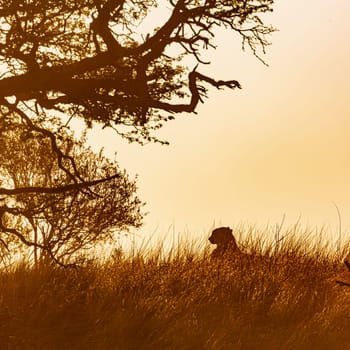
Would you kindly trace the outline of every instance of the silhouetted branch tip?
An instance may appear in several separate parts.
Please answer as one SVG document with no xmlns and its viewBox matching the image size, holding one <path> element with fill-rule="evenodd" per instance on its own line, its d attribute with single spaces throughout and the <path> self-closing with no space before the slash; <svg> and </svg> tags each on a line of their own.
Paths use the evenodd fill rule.
<svg viewBox="0 0 350 350">
<path fill-rule="evenodd" d="M 228 81 L 224 81 L 220 80 L 220 82 L 219 80 L 217 84 L 218 86 L 216 87 L 220 88 L 221 86 L 225 86 L 230 88 L 232 89 L 237 88 L 242 89 L 241 85 L 238 81 L 234 80 Z"/>
</svg>

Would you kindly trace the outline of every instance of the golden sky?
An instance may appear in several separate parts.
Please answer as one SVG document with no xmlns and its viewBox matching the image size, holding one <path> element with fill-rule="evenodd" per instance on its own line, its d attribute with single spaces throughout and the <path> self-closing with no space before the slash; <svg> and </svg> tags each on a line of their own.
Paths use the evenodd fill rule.
<svg viewBox="0 0 350 350">
<path fill-rule="evenodd" d="M 93 144 L 105 147 L 107 155 L 117 152 L 117 161 L 132 174 L 139 174 L 139 195 L 147 204 L 146 210 L 150 212 L 140 233 L 143 237 L 155 232 L 162 237 L 174 223 L 176 233 L 195 235 L 207 234 L 214 225 L 234 226 L 242 222 L 260 225 L 279 223 L 285 213 L 287 223 L 295 223 L 301 215 L 302 225 L 319 226 L 328 225 L 331 233 L 336 234 L 338 230 L 338 218 L 334 203 L 340 208 L 343 234 L 350 236 L 350 70 L 350 0 L 279 0 L 268 21 L 280 30 L 271 37 L 272 43 L 265 58 L 270 67 L 263 66 L 249 51 L 241 52 L 240 43 L 230 32 L 217 37 L 218 47 L 215 53 L 208 53 L 213 65 L 197 69 L 219 79 L 238 79 L 244 88 L 239 91 L 209 91 L 209 100 L 198 108 L 198 115 L 182 115 L 168 125 L 158 134 L 171 142 L 170 146 L 148 145 L 143 147 L 122 141 L 113 133 L 94 130 Z"/>
</svg>

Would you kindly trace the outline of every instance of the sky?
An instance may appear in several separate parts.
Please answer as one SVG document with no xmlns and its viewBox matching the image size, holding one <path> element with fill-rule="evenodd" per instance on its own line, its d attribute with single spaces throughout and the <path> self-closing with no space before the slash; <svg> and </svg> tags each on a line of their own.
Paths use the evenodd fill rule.
<svg viewBox="0 0 350 350">
<path fill-rule="evenodd" d="M 139 197 L 147 203 L 144 226 L 134 234 L 144 239 L 150 236 L 163 237 L 169 233 L 189 237 L 205 237 L 216 226 L 254 225 L 263 227 L 280 223 L 284 216 L 286 226 L 297 223 L 313 228 L 326 227 L 333 238 L 341 232 L 343 237 L 350 237 L 350 23 L 348 17 L 350 10 L 350 0 L 277 0 L 272 14 L 268 18 L 268 22 L 278 29 L 270 38 L 271 43 L 264 58 L 268 67 L 259 62 L 248 49 L 242 53 L 240 41 L 228 31 L 217 35 L 217 50 L 206 55 L 212 62 L 210 66 L 200 66 L 198 70 L 218 79 L 236 79 L 242 84 L 243 90 L 221 90 L 209 89 L 209 99 L 197 109 L 198 115 L 188 114 L 180 115 L 157 134 L 170 142 L 170 146 L 128 144 L 111 131 L 93 130 L 90 141 L 94 147 L 104 147 L 106 154 L 112 156 L 117 151 L 117 160 L 132 176 L 138 174 Z M 337 207 L 341 218 L 340 226 Z"/>
</svg>

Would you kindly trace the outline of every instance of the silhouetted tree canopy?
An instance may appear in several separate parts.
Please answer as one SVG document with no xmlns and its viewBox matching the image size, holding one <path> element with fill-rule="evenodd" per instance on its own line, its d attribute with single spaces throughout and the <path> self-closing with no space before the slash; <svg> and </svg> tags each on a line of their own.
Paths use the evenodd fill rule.
<svg viewBox="0 0 350 350">
<path fill-rule="evenodd" d="M 69 186 L 83 188 L 90 185 L 80 175 L 69 155 L 64 154 L 56 144 L 62 123 L 66 125 L 74 118 L 81 118 L 89 128 L 97 123 L 104 127 L 110 127 L 130 141 L 146 142 L 159 141 L 154 133 L 165 122 L 174 118 L 174 114 L 195 112 L 197 105 L 206 96 L 207 86 L 234 88 L 241 88 L 238 81 L 206 76 L 200 72 L 200 66 L 204 63 L 203 52 L 214 45 L 216 30 L 222 27 L 242 38 L 243 47 L 248 46 L 258 58 L 268 44 L 267 37 L 274 29 L 264 24 L 261 16 L 272 10 L 273 0 L 82 0 L 0 0 L 0 128 L 11 124 L 13 116 L 19 117 L 22 123 L 49 140 L 55 153 L 59 166 L 69 174 L 68 182 L 59 188 L 50 189 L 36 188 L 35 191 L 64 191 Z M 164 19 L 153 14 L 158 5 L 164 7 Z M 13 189 L 0 188 L 1 195 Z M 17 192 L 34 191 L 30 189 L 18 188 Z M 90 181 L 103 181 L 97 178 Z"/>
<path fill-rule="evenodd" d="M 130 180 L 125 172 L 120 170 L 116 164 L 103 156 L 102 152 L 96 154 L 84 145 L 85 140 L 75 141 L 67 132 L 61 132 L 60 148 L 73 156 L 81 175 L 89 182 L 92 177 L 110 178 L 112 173 L 117 175 L 107 181 L 103 181 L 84 190 L 74 189 L 53 193 L 28 192 L 0 197 L 0 248 L 5 253 L 4 246 L 11 256 L 21 250 L 29 248 L 34 252 L 34 263 L 52 261 L 64 265 L 71 263 L 85 250 L 92 248 L 101 243 L 112 242 L 121 231 L 127 232 L 130 228 L 140 226 L 143 215 L 141 211 L 142 204 L 136 195 L 136 186 L 135 181 Z M 0 185 L 4 184 L 14 189 L 23 188 L 56 188 L 68 182 L 70 176 L 58 166 L 48 140 L 36 132 L 22 126 L 12 124 L 11 128 L 0 132 Z"/>
</svg>

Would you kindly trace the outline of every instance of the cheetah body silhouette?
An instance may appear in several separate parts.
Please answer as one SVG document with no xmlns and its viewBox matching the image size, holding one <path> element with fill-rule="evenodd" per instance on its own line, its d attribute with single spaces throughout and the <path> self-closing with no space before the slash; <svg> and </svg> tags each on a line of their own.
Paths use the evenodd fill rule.
<svg viewBox="0 0 350 350">
<path fill-rule="evenodd" d="M 212 258 L 219 258 L 231 256 L 245 255 L 240 249 L 237 244 L 234 235 L 233 237 L 232 229 L 228 227 L 220 227 L 213 230 L 209 239 L 210 243 L 217 245 L 217 246 L 214 250 L 211 255 Z"/>
</svg>

